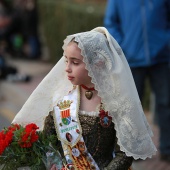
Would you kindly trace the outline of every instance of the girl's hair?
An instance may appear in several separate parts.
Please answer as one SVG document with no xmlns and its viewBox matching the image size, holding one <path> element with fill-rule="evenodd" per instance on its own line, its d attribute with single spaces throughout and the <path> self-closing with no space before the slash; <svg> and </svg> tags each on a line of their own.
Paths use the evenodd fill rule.
<svg viewBox="0 0 170 170">
<path fill-rule="evenodd" d="M 74 38 L 69 42 L 73 42 L 77 44 L 78 44 L 78 42 L 74 40 L 76 39 Z"/>
</svg>

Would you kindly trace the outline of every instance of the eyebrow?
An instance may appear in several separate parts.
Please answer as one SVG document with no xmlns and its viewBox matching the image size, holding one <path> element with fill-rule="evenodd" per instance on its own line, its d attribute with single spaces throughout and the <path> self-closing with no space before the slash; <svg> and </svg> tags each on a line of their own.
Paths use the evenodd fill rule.
<svg viewBox="0 0 170 170">
<path fill-rule="evenodd" d="M 75 60 L 80 60 L 80 61 L 82 60 L 74 57 L 70 57 L 70 59 Z M 67 58 L 67 56 L 63 56 L 66 58 Z"/>
</svg>

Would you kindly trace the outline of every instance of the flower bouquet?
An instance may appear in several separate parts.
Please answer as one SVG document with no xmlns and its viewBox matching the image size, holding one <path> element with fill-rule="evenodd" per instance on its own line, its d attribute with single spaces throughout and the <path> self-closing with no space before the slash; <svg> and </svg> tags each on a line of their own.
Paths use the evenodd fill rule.
<svg viewBox="0 0 170 170">
<path fill-rule="evenodd" d="M 51 144 L 56 142 L 58 138 L 54 135 L 46 136 L 41 131 L 37 131 L 39 128 L 35 125 L 37 124 L 30 123 L 32 124 L 29 124 L 24 127 L 20 125 L 16 124 L 12 125 L 8 128 L 4 128 L 0 133 L 0 165 L 4 165 L 2 166 L 2 170 L 15 170 L 21 167 L 29 167 L 29 169 L 34 170 L 42 170 L 51 169 L 51 167 L 55 164 L 56 168 L 61 170 L 63 166 L 62 159 L 59 152 L 55 149 L 53 148 Z"/>
</svg>

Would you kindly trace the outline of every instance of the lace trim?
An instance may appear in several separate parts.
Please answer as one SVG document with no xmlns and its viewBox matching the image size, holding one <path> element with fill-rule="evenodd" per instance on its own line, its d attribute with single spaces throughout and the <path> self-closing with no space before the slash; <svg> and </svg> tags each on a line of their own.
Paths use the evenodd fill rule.
<svg viewBox="0 0 170 170">
<path fill-rule="evenodd" d="M 99 112 L 92 111 L 90 112 L 85 111 L 81 110 L 79 110 L 79 114 L 81 115 L 90 116 L 97 117 L 99 114 Z"/>
</svg>

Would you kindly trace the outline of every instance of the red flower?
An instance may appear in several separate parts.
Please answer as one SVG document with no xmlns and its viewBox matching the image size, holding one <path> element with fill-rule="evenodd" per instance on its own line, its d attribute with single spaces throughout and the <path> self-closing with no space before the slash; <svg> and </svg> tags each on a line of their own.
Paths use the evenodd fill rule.
<svg viewBox="0 0 170 170">
<path fill-rule="evenodd" d="M 28 133 L 23 133 L 23 135 L 21 137 L 22 142 L 28 142 L 29 140 L 30 134 Z"/>
<path fill-rule="evenodd" d="M 37 141 L 39 137 L 38 136 L 36 132 L 34 130 L 31 135 L 31 139 L 30 140 L 32 143 Z"/>
<path fill-rule="evenodd" d="M 37 127 L 37 125 L 33 123 L 26 125 L 26 128 L 25 126 L 26 131 L 30 131 L 39 129 L 39 127 Z"/>
<path fill-rule="evenodd" d="M 36 131 L 38 129 L 39 129 L 36 124 L 32 123 L 27 125 L 26 126 L 25 128 L 21 128 L 23 127 L 17 124 L 14 124 L 10 126 L 6 129 L 2 130 L 0 133 L 0 155 L 2 155 L 5 149 L 13 142 L 18 142 L 19 146 L 23 148 L 28 148 L 32 146 L 34 142 L 36 142 L 37 141 L 39 137 Z M 16 138 L 14 137 L 13 139 L 14 134 L 17 134 Z M 19 131 L 16 133 L 14 132 Z"/>
<path fill-rule="evenodd" d="M 1 156 L 4 151 L 6 147 L 5 146 L 3 142 L 4 141 L 0 141 L 0 154 Z"/>
<path fill-rule="evenodd" d="M 0 134 L 0 155 L 2 155 L 2 154 L 6 148 L 7 147 L 11 144 L 13 136 L 13 135 L 12 131 L 7 131 L 6 133 L 3 131 L 1 131 Z"/>
<path fill-rule="evenodd" d="M 26 148 L 31 147 L 33 143 L 37 141 L 39 137 L 38 136 L 34 130 L 33 132 L 29 133 L 25 133 L 22 137 L 21 141 L 19 141 L 20 146 L 24 148 Z"/>
<path fill-rule="evenodd" d="M 5 136 L 4 131 L 1 131 L 0 134 L 0 140 L 4 140 L 5 138 Z"/>
<path fill-rule="evenodd" d="M 19 141 L 19 145 L 24 148 L 26 148 L 31 147 L 33 143 L 37 141 L 39 137 L 38 136 L 36 132 L 37 129 L 39 129 L 36 125 L 36 124 L 31 123 L 33 124 L 28 124 L 25 128 L 25 129 L 21 136 L 21 140 Z"/>
<path fill-rule="evenodd" d="M 12 131 L 8 131 L 6 134 L 5 139 L 7 141 L 8 145 L 12 142 L 13 134 L 13 132 Z"/>
<path fill-rule="evenodd" d="M 21 127 L 17 124 L 13 124 L 12 126 L 8 127 L 8 130 L 11 131 L 19 130 L 20 128 Z"/>
</svg>

